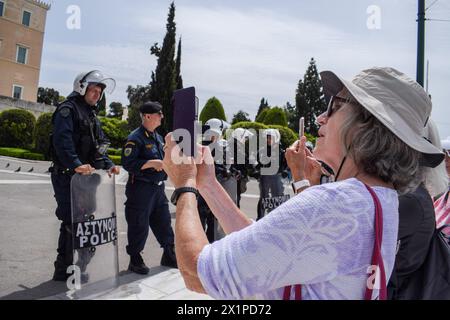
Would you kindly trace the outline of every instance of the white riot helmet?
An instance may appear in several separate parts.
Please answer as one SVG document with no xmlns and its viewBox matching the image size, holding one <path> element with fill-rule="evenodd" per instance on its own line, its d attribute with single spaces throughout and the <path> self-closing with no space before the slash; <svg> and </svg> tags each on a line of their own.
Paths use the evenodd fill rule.
<svg viewBox="0 0 450 320">
<path fill-rule="evenodd" d="M 281 136 L 278 130 L 274 129 L 267 129 L 263 131 L 263 134 L 266 136 L 271 136 L 272 141 L 272 144 L 276 144 L 280 143 L 281 137 Z"/>
<path fill-rule="evenodd" d="M 220 136 L 224 130 L 225 130 L 231 127 L 232 126 L 228 123 L 222 120 L 213 118 L 209 120 L 204 124 L 209 127 L 209 130 L 215 133 Z"/>
<path fill-rule="evenodd" d="M 224 150 L 224 151 L 228 150 L 229 146 L 229 145 L 228 141 L 224 139 L 220 139 L 217 143 L 218 147 Z"/>
<path fill-rule="evenodd" d="M 245 143 L 247 138 L 249 139 L 253 137 L 254 135 L 253 133 L 248 130 L 241 128 L 237 128 L 232 132 L 231 136 L 238 141 L 243 144 Z"/>
<path fill-rule="evenodd" d="M 444 149 L 445 151 L 450 157 L 450 137 L 445 138 L 447 139 L 441 141 L 443 151 Z"/>
<path fill-rule="evenodd" d="M 87 89 L 90 84 L 94 84 L 99 85 L 103 88 L 102 93 L 102 98 L 105 91 L 110 94 L 114 91 L 116 84 L 115 80 L 111 78 L 106 77 L 102 72 L 97 70 L 93 70 L 93 71 L 81 73 L 75 78 L 73 86 L 73 90 L 83 96 L 86 94 Z"/>
</svg>

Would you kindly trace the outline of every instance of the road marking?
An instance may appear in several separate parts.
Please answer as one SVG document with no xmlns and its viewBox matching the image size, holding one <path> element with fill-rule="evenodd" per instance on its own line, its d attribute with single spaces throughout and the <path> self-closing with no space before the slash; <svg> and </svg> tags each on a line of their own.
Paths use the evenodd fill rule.
<svg viewBox="0 0 450 320">
<path fill-rule="evenodd" d="M 14 174 L 25 175 L 30 176 L 43 177 L 49 178 L 50 176 L 47 174 L 30 173 L 26 172 L 16 172 L 8 170 L 0 170 L 0 173 Z"/>
<path fill-rule="evenodd" d="M 0 185 L 15 185 L 26 184 L 45 185 L 51 184 L 52 183 L 48 180 L 0 180 Z"/>
<path fill-rule="evenodd" d="M 22 159 L 22 161 L 17 159 L 17 158 L 8 157 L 4 156 L 0 156 L 0 160 L 7 162 L 17 163 L 28 164 L 28 165 L 33 164 L 46 164 L 46 163 L 50 164 L 50 162 L 46 161 L 27 160 L 25 160 Z"/>
<path fill-rule="evenodd" d="M 9 184 L 51 184 L 50 180 L 0 180 L 0 184 L 4 185 Z M 40 177 L 44 177 L 48 178 L 51 176 L 44 174 L 31 173 L 21 172 L 16 172 L 5 170 L 0 170 L 0 173 L 16 174 Z M 247 194 L 241 194 L 241 197 L 244 198 L 255 199 L 259 199 L 260 197 L 259 195 Z M 116 185 L 126 186 L 126 182 L 117 182 L 116 180 Z M 169 191 L 173 191 L 176 189 L 173 187 L 166 187 L 165 189 Z"/>
</svg>

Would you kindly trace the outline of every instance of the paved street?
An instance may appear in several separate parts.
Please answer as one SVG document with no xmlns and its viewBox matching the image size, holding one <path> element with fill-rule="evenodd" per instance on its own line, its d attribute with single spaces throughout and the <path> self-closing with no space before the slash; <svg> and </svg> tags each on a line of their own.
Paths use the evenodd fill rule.
<svg viewBox="0 0 450 320">
<path fill-rule="evenodd" d="M 55 258 L 59 223 L 54 213 L 56 205 L 54 200 L 52 187 L 47 170 L 49 166 L 49 162 L 39 162 L 0 157 L 0 295 L 0 299 L 39 299 L 55 295 L 67 291 L 65 283 L 58 283 L 50 280 L 53 272 L 53 262 Z M 119 265 L 121 273 L 121 284 L 126 279 L 132 282 L 141 277 L 134 275 L 130 276 L 126 270 L 129 260 L 125 250 L 126 242 L 126 224 L 123 204 L 125 200 L 124 189 L 127 176 L 125 171 L 116 181 L 116 202 L 118 217 L 119 247 Z M 256 208 L 259 190 L 256 181 L 251 181 L 248 186 L 248 190 L 241 202 L 242 209 L 252 218 L 256 218 Z M 162 252 L 151 231 L 144 252 L 145 263 L 150 267 L 158 267 Z M 166 191 L 169 198 L 173 189 L 168 182 Z M 175 208 L 171 205 L 172 221 L 174 227 L 174 214 Z M 163 268 L 155 268 L 156 272 L 167 271 Z M 14 172 L 20 167 L 20 172 Z"/>
</svg>

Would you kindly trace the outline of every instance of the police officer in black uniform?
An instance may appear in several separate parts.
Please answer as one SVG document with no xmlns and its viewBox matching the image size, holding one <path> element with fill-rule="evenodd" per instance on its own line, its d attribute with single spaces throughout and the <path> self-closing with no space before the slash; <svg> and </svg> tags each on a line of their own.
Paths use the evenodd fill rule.
<svg viewBox="0 0 450 320">
<path fill-rule="evenodd" d="M 143 124 L 129 135 L 122 153 L 122 165 L 129 174 L 126 190 L 125 214 L 128 226 L 128 245 L 126 249 L 130 257 L 129 271 L 141 274 L 147 274 L 150 270 L 145 264 L 141 255 L 145 245 L 150 227 L 160 245 L 164 250 L 160 264 L 168 267 L 177 268 L 174 246 L 174 234 L 171 224 L 171 220 L 167 198 L 165 194 L 165 186 L 164 181 L 168 179 L 166 174 L 163 170 L 164 147 L 164 139 L 155 131 L 161 124 L 163 118 L 162 107 L 158 102 L 148 102 L 139 107 Z"/>
<path fill-rule="evenodd" d="M 64 102 L 58 106 L 52 117 L 53 132 L 51 138 L 51 154 L 53 161 L 52 167 L 49 169 L 55 197 L 57 204 L 56 215 L 61 222 L 59 239 L 58 241 L 57 258 L 54 264 L 55 268 L 53 280 L 58 281 L 64 281 L 68 278 L 67 269 L 73 262 L 73 252 L 71 228 L 72 221 L 71 208 L 71 197 L 70 184 L 72 176 L 76 173 L 90 176 L 95 170 L 108 170 L 110 174 L 118 174 L 119 170 L 106 155 L 106 150 L 109 143 L 104 134 L 95 113 L 95 108 L 105 91 L 112 92 L 115 86 L 115 81 L 110 78 L 106 78 L 99 70 L 95 70 L 77 75 L 74 84 L 73 91 Z"/>
</svg>

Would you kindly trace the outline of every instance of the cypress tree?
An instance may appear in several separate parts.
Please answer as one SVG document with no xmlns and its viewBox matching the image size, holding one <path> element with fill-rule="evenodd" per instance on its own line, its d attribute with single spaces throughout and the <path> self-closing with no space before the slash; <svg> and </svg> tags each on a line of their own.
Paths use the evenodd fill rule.
<svg viewBox="0 0 450 320">
<path fill-rule="evenodd" d="M 264 109 L 268 109 L 269 107 L 268 100 L 263 97 L 261 100 L 260 105 L 258 109 L 258 111 L 256 115 L 255 120 L 256 122 L 256 120 L 260 115 L 263 111 Z"/>
<path fill-rule="evenodd" d="M 298 114 L 297 124 L 300 117 L 305 117 L 305 132 L 317 137 L 318 131 L 318 127 L 315 123 L 315 116 L 318 116 L 326 110 L 326 105 L 323 92 L 322 83 L 318 73 L 315 60 L 312 57 L 302 83 L 301 79 L 298 85 L 296 97 L 296 106 Z M 296 128 L 298 131 L 298 123 Z"/>
<path fill-rule="evenodd" d="M 177 90 L 183 88 L 183 82 L 181 74 L 181 37 L 178 44 L 178 45 L 175 70 L 176 88 Z"/>
<path fill-rule="evenodd" d="M 226 121 L 227 121 L 224 109 L 222 103 L 215 97 L 211 97 L 207 102 L 201 112 L 199 117 L 200 121 L 204 124 L 209 120 L 214 118 L 216 119 L 220 119 Z"/>
<path fill-rule="evenodd" d="M 172 130 L 173 124 L 173 111 L 171 103 L 172 96 L 177 84 L 175 70 L 176 66 L 174 58 L 175 58 L 176 31 L 175 16 L 175 6 L 173 1 L 170 6 L 167 20 L 166 29 L 167 31 L 161 48 L 159 49 L 155 43 L 150 52 L 158 58 L 157 66 L 155 72 L 152 76 L 150 96 L 152 101 L 158 101 L 163 107 L 164 118 L 161 130 L 163 134 L 164 134 Z"/>
</svg>

